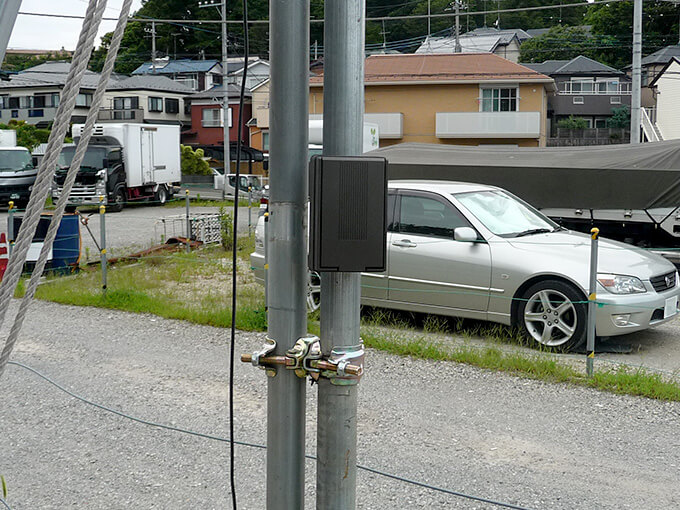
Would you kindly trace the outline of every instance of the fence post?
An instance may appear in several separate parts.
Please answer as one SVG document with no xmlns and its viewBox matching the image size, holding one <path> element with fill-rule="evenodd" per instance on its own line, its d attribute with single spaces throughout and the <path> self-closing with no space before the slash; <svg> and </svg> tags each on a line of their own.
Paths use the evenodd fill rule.
<svg viewBox="0 0 680 510">
<path fill-rule="evenodd" d="M 597 273 L 598 249 L 598 242 L 599 228 L 591 228 L 591 235 L 590 271 L 589 280 L 588 312 L 587 327 L 587 331 L 586 354 L 587 352 L 586 364 L 587 376 L 592 378 L 593 372 L 593 366 L 595 354 L 595 337 L 596 315 L 596 295 Z"/>
<path fill-rule="evenodd" d="M 14 243 L 14 202 L 9 200 L 8 219 L 8 252 L 10 256 L 12 252 Z"/>
<path fill-rule="evenodd" d="M 251 218 L 252 196 L 252 187 L 250 184 L 248 187 L 248 234 L 250 237 L 251 233 L 251 224 L 252 226 Z"/>
<path fill-rule="evenodd" d="M 102 290 L 104 295 L 106 294 L 107 286 L 107 260 L 106 239 L 106 235 L 105 212 L 106 208 L 103 202 L 104 197 L 100 195 L 100 206 L 99 210 L 100 214 L 100 253 L 101 261 L 102 283 Z"/>
<path fill-rule="evenodd" d="M 186 235 L 186 250 L 189 254 L 191 250 L 190 246 L 191 232 L 190 209 L 190 204 L 189 191 L 190 190 L 186 189 Z"/>
</svg>

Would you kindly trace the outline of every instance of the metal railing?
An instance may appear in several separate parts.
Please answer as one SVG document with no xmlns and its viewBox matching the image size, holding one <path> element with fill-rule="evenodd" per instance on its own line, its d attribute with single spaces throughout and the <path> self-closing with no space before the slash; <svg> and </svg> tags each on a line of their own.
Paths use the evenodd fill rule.
<svg viewBox="0 0 680 510">
<path fill-rule="evenodd" d="M 649 108 L 641 107 L 641 126 L 646 137 L 649 142 L 654 142 L 664 140 L 660 132 L 656 125 L 656 108 Z"/>
<path fill-rule="evenodd" d="M 590 82 L 586 83 L 591 87 L 583 87 L 587 84 L 583 82 L 565 82 L 558 85 L 558 94 L 563 95 L 631 95 L 631 83 L 620 83 L 612 84 L 605 82 Z M 578 87 L 574 87 L 574 85 L 578 85 Z"/>
<path fill-rule="evenodd" d="M 100 121 L 126 121 L 143 122 L 144 118 L 144 110 L 140 108 L 136 109 L 119 109 L 103 108 L 99 110 L 98 119 Z"/>
</svg>

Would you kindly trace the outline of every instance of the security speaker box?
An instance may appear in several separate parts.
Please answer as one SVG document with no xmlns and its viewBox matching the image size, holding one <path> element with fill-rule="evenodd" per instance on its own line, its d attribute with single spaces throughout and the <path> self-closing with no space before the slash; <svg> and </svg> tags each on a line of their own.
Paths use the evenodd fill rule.
<svg viewBox="0 0 680 510">
<path fill-rule="evenodd" d="M 310 162 L 310 233 L 309 266 L 311 270 L 326 272 L 378 272 L 386 270 L 387 160 L 377 157 L 332 157 L 314 156 Z"/>
</svg>

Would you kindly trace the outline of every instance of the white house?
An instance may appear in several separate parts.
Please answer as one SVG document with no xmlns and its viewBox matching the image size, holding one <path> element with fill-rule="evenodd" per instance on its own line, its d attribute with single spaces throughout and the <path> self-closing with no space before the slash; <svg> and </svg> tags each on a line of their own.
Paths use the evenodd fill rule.
<svg viewBox="0 0 680 510">
<path fill-rule="evenodd" d="M 674 56 L 672 59 L 654 79 L 649 86 L 653 88 L 656 101 L 656 125 L 661 139 L 665 140 L 670 139 L 680 139 L 680 59 Z"/>
</svg>

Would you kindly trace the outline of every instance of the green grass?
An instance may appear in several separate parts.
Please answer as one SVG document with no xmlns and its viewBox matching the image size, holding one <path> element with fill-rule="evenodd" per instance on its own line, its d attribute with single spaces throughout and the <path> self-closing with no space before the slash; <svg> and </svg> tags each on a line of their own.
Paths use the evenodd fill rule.
<svg viewBox="0 0 680 510">
<path fill-rule="evenodd" d="M 362 317 L 361 334 L 366 346 L 396 355 L 447 362 L 455 362 L 547 382 L 577 385 L 614 393 L 633 395 L 662 400 L 680 401 L 680 383 L 650 371 L 620 366 L 614 369 L 599 368 L 591 379 L 586 376 L 582 363 L 572 360 L 566 362 L 544 352 L 526 353 L 511 347 L 527 343 L 518 332 L 508 327 L 481 322 L 367 308 Z M 231 252 L 226 252 L 219 247 L 210 247 L 188 254 L 182 252 L 145 258 L 136 263 L 122 264 L 110 268 L 107 293 L 103 293 L 101 287 L 101 273 L 98 267 L 85 269 L 73 278 L 50 277 L 47 283 L 38 288 L 36 298 L 64 304 L 108 308 L 138 313 L 151 313 L 162 317 L 225 328 L 231 326 Z M 236 327 L 245 331 L 266 331 L 267 323 L 263 289 L 255 283 L 249 265 L 248 256 L 254 249 L 254 237 L 241 237 L 238 243 L 239 270 L 238 301 Z M 308 332 L 319 335 L 319 312 L 309 315 Z M 463 339 L 463 344 L 455 343 L 445 335 L 455 335 Z M 17 295 L 23 294 L 23 281 L 17 289 Z"/>
</svg>

